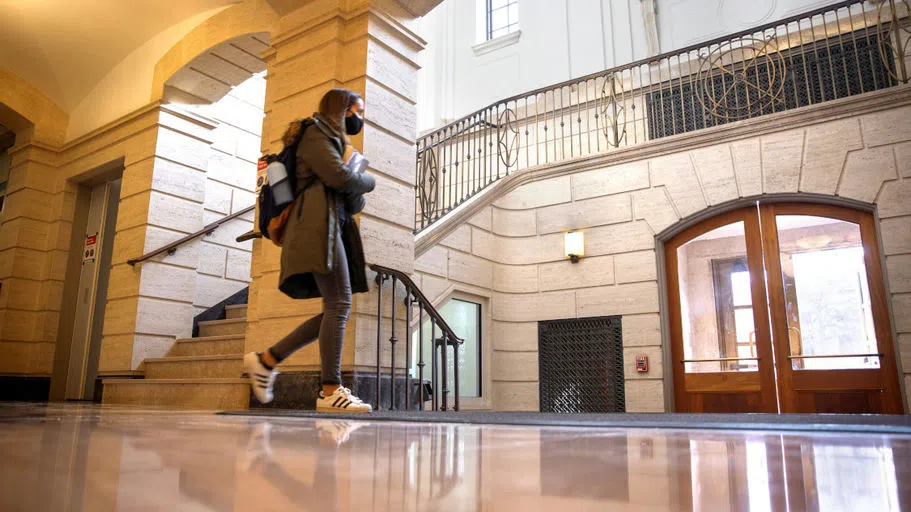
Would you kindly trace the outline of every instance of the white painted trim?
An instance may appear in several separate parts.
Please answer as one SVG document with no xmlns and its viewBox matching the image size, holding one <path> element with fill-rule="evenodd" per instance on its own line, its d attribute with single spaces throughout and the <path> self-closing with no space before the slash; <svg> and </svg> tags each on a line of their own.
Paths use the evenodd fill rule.
<svg viewBox="0 0 911 512">
<path fill-rule="evenodd" d="M 476 56 L 481 56 L 518 43 L 522 33 L 520 29 L 506 35 L 477 44 L 472 46 L 472 50 Z"/>
</svg>

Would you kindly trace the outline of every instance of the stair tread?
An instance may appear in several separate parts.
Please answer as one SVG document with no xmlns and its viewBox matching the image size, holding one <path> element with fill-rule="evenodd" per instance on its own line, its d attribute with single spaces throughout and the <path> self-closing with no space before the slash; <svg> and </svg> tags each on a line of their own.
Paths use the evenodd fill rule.
<svg viewBox="0 0 911 512">
<path fill-rule="evenodd" d="M 232 341 L 245 338 L 245 334 L 231 334 L 227 335 L 222 335 L 210 336 L 191 338 L 183 338 L 175 340 L 178 343 L 208 342 L 223 341 Z"/>
<path fill-rule="evenodd" d="M 199 361 L 209 361 L 232 360 L 242 360 L 244 356 L 243 352 L 236 354 L 205 355 L 193 356 L 173 356 L 158 358 L 148 358 L 144 360 L 147 363 L 161 363 L 176 362 Z"/>
<path fill-rule="evenodd" d="M 212 325 L 219 325 L 238 324 L 245 323 L 248 321 L 244 318 L 245 319 L 225 319 L 205 321 L 199 322 L 199 326 Z"/>
<path fill-rule="evenodd" d="M 236 309 L 247 308 L 248 306 L 248 304 L 241 304 L 237 305 L 229 305 L 225 306 L 225 309 Z"/>
<path fill-rule="evenodd" d="M 240 378 L 189 378 L 187 379 L 103 379 L 103 384 L 108 385 L 113 384 L 130 385 L 153 384 L 157 385 L 172 384 L 220 384 L 241 385 L 239 384 L 249 385 L 248 379 Z"/>
</svg>

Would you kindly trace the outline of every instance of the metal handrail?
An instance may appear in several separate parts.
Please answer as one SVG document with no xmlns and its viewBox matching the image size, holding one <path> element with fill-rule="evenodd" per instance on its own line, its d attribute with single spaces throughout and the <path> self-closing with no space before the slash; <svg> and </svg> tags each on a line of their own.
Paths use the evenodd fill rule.
<svg viewBox="0 0 911 512">
<path fill-rule="evenodd" d="M 406 273 L 390 268 L 378 265 L 369 265 L 370 269 L 376 272 L 377 293 L 376 388 L 376 409 L 381 407 L 382 349 L 384 341 L 383 326 L 383 284 L 387 279 L 391 279 L 392 310 L 391 317 L 391 334 L 388 340 L 391 349 L 390 372 L 390 407 L 396 410 L 396 345 L 399 340 L 396 336 L 396 314 L 398 305 L 396 301 L 397 284 L 400 280 L 405 288 L 405 350 L 406 354 L 405 389 L 405 408 L 410 409 L 412 318 L 412 309 L 415 304 L 418 308 L 418 363 L 419 397 L 420 409 L 423 410 L 426 399 L 424 392 L 424 336 L 423 317 L 425 310 L 430 318 L 431 330 L 431 355 L 432 409 L 445 411 L 449 408 L 448 347 L 453 346 L 454 411 L 460 410 L 459 374 L 458 351 L 464 340 L 457 336 L 433 304 L 422 292 Z M 437 372 L 437 351 L 441 348 L 442 371 Z M 441 337 L 437 339 L 436 332 L 438 326 L 441 331 Z"/>
<path fill-rule="evenodd" d="M 794 355 L 788 356 L 788 359 L 810 359 L 833 358 L 866 357 L 872 357 L 883 358 L 885 354 L 879 353 L 858 353 L 852 354 L 841 354 L 819 355 Z"/>
<path fill-rule="evenodd" d="M 739 357 L 727 357 L 723 358 L 719 358 L 697 359 L 686 359 L 679 361 L 684 364 L 689 363 L 714 362 L 744 361 L 755 360 L 757 361 L 761 359 L 757 357 L 747 357 L 743 358 Z"/>
<path fill-rule="evenodd" d="M 255 210 L 255 204 L 225 217 L 207 225 L 200 230 L 168 244 L 160 248 L 136 258 L 128 260 L 127 263 L 132 266 L 164 253 L 174 254 L 177 248 L 185 243 L 201 236 L 210 234 L 223 224 Z"/>
<path fill-rule="evenodd" d="M 911 51 L 894 41 L 896 31 L 906 30 L 909 19 L 906 3 L 895 0 L 843 0 L 778 20 L 502 99 L 422 135 L 416 141 L 415 184 L 415 234 L 425 229 L 503 177 L 524 169 L 603 153 L 685 133 L 816 104 L 911 82 L 905 62 Z"/>
<path fill-rule="evenodd" d="M 370 265 L 369 268 L 377 273 L 381 273 L 396 277 L 406 288 L 410 288 L 415 297 L 424 307 L 429 316 L 438 324 L 445 335 L 452 340 L 458 340 L 459 344 L 464 343 L 464 340 L 455 334 L 432 303 L 415 284 L 408 274 L 394 269 L 378 265 Z"/>
<path fill-rule="evenodd" d="M 634 67 L 648 64 L 713 45 L 725 42 L 731 39 L 742 37 L 760 32 L 807 18 L 852 5 L 857 4 L 859 0 L 844 0 L 837 3 L 818 8 L 735 33 L 726 35 L 678 49 L 642 59 L 550 85 L 539 88 L 502 99 L 448 124 L 433 130 L 434 133 L 453 127 L 502 103 L 506 103 L 596 78 L 608 74 Z M 424 137 L 432 135 L 428 133 Z"/>
</svg>

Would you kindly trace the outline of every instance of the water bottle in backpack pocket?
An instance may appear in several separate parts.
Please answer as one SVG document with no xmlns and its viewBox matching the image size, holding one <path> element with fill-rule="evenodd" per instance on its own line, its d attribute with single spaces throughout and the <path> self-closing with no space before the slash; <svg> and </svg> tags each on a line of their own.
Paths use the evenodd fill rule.
<svg viewBox="0 0 911 512">
<path fill-rule="evenodd" d="M 280 208 L 289 204 L 294 200 L 294 191 L 292 188 L 292 180 L 289 179 L 288 171 L 286 167 L 281 161 L 276 159 L 269 164 L 266 170 L 273 200 L 276 207 Z"/>
</svg>

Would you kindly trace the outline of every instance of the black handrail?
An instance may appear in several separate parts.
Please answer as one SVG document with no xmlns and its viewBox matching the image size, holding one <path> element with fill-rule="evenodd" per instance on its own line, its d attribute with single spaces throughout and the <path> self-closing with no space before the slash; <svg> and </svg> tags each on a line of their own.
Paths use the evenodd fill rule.
<svg viewBox="0 0 911 512">
<path fill-rule="evenodd" d="M 454 352 L 454 411 L 460 410 L 458 349 L 465 341 L 457 336 L 439 312 L 407 274 L 401 271 L 378 265 L 370 265 L 369 268 L 377 273 L 377 349 L 376 372 L 376 409 L 381 407 L 381 376 L 383 297 L 382 283 L 388 279 L 392 279 L 392 333 L 388 340 L 391 346 L 390 405 L 392 409 L 396 409 L 395 389 L 396 368 L 395 363 L 395 347 L 398 340 L 395 334 L 396 320 L 396 283 L 400 281 L 406 290 L 404 301 L 406 308 L 406 333 L 405 408 L 410 409 L 411 376 L 409 372 L 410 368 L 412 324 L 412 308 L 416 304 L 418 308 L 419 338 L 419 356 L 417 365 L 419 373 L 419 404 L 423 411 L 425 399 L 424 389 L 423 315 L 425 311 L 430 318 L 432 329 L 431 341 L 433 369 L 431 381 L 433 410 L 447 410 L 449 389 L 446 375 L 448 347 L 452 345 Z M 437 351 L 442 348 L 442 382 L 439 386 L 436 369 Z M 436 338 L 436 327 L 440 327 L 441 337 Z"/>
<path fill-rule="evenodd" d="M 168 244 L 156 250 L 143 255 L 141 257 L 128 260 L 127 263 L 132 266 L 164 253 L 174 254 L 177 248 L 185 243 L 201 236 L 210 234 L 223 224 L 255 210 L 255 204 L 211 223 L 200 230 Z"/>
<path fill-rule="evenodd" d="M 495 108 L 499 105 L 545 92 L 550 91 L 600 77 L 605 75 L 648 64 L 713 45 L 760 32 L 824 13 L 859 3 L 858 0 L 844 0 L 840 2 L 793 15 L 789 17 L 737 32 L 692 45 L 603 70 L 547 86 L 499 100 L 489 105 L 441 127 L 437 128 L 421 137 L 419 140 L 452 127 L 484 112 Z"/>
<path fill-rule="evenodd" d="M 907 26 L 910 13 L 888 1 L 845 0 L 689 46 L 505 98 L 420 136 L 416 141 L 415 180 L 415 234 L 428 227 L 503 177 L 524 169 L 599 154 L 676 135 L 829 101 L 911 82 L 906 49 L 895 47 L 893 29 Z"/>
</svg>

